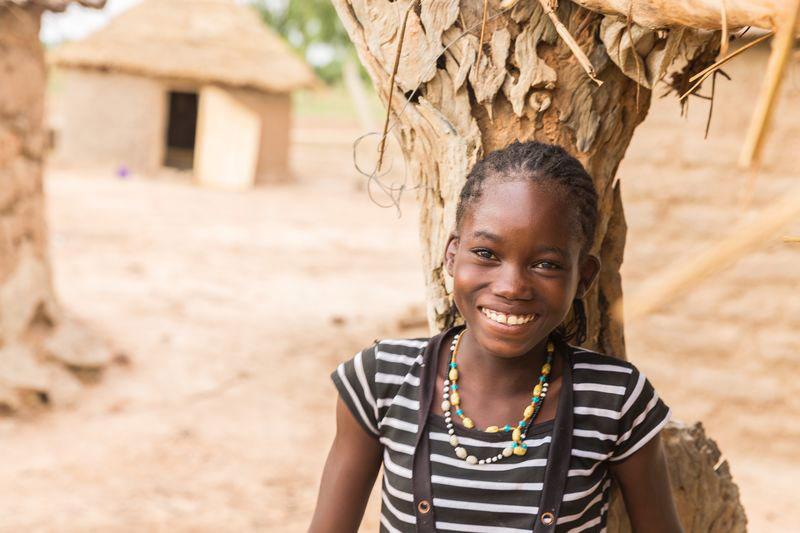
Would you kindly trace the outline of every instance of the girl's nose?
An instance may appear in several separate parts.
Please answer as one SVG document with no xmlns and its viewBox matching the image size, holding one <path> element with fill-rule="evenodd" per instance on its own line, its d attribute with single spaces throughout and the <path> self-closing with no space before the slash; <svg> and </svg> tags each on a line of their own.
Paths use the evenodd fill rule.
<svg viewBox="0 0 800 533">
<path fill-rule="evenodd" d="M 492 284 L 494 295 L 510 300 L 527 300 L 532 298 L 532 287 L 529 282 L 526 268 L 508 264 L 499 270 L 497 277 Z"/>
</svg>

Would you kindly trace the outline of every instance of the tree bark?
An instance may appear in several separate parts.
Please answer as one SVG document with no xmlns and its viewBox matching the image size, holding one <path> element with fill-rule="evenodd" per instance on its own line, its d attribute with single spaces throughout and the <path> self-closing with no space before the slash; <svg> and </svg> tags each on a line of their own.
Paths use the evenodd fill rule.
<svg viewBox="0 0 800 533">
<path fill-rule="evenodd" d="M 15 410 L 52 401 L 68 401 L 78 388 L 73 370 L 99 369 L 110 359 L 110 351 L 102 340 L 92 334 L 82 325 L 62 312 L 54 295 L 48 254 L 42 178 L 43 161 L 47 144 L 43 123 L 44 94 L 46 79 L 44 56 L 39 39 L 40 7 L 31 5 L 26 7 L 0 7 L 0 72 L 4 73 L 0 87 L 0 411 Z"/>
<path fill-rule="evenodd" d="M 518 139 L 560 144 L 581 161 L 593 177 L 599 196 L 599 217 L 593 251 L 603 262 L 598 282 L 586 298 L 589 332 L 585 346 L 625 358 L 623 327 L 608 310 L 622 295 L 620 274 L 626 231 L 619 186 L 614 177 L 637 125 L 645 118 L 652 93 L 632 80 L 631 68 L 624 73 L 615 63 L 626 63 L 622 58 L 610 57 L 601 35 L 604 16 L 562 0 L 556 13 L 593 64 L 602 86 L 589 79 L 536 0 L 522 0 L 512 9 L 501 13 L 498 0 L 490 0 L 490 13 L 483 50 L 478 51 L 483 1 L 425 0 L 410 10 L 391 105 L 392 130 L 401 145 L 410 176 L 416 177 L 421 208 L 420 231 L 430 327 L 437 331 L 458 320 L 450 295 L 451 282 L 442 266 L 446 240 L 454 225 L 457 197 L 471 166 L 483 156 Z M 389 101 L 390 80 L 403 20 L 412 0 L 332 0 L 383 102 Z M 681 41 L 659 46 L 656 34 L 642 37 L 642 32 L 634 34 L 635 49 L 649 39 L 648 50 L 680 49 Z M 712 517 L 718 502 L 704 502 L 701 511 Z M 736 498 L 737 519 L 744 524 L 744 513 Z M 608 531 L 623 531 L 619 520 Z M 620 22 L 608 20 L 606 27 Z"/>
<path fill-rule="evenodd" d="M 442 260 L 447 238 L 453 227 L 457 196 L 469 169 L 480 157 L 517 139 L 559 143 L 578 158 L 594 178 L 601 204 L 594 251 L 604 265 L 598 282 L 587 298 L 590 331 L 587 345 L 623 357 L 625 353 L 621 324 L 615 323 L 606 309 L 621 296 L 620 269 L 626 229 L 615 173 L 635 128 L 645 118 L 651 91 L 638 87 L 611 62 L 596 34 L 603 17 L 565 1 L 557 12 L 595 66 L 603 85 L 599 88 L 586 75 L 536 2 L 522 2 L 511 11 L 489 19 L 479 75 L 475 66 L 480 32 L 480 2 L 441 1 L 423 1 L 420 9 L 410 12 L 392 106 L 394 129 L 409 166 L 408 173 L 418 179 L 418 196 L 421 203 L 421 235 L 431 328 L 440 329 L 456 321 Z M 383 101 L 388 99 L 390 71 L 399 38 L 398 31 L 410 0 L 379 2 L 335 0 L 335 5 Z M 408 105 L 405 98 L 418 88 Z"/>
</svg>

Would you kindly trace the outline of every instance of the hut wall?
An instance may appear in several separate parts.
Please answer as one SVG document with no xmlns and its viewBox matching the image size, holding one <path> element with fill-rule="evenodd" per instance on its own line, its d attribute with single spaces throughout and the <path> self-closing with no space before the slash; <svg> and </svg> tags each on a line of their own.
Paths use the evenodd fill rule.
<svg viewBox="0 0 800 533">
<path fill-rule="evenodd" d="M 88 70 L 66 69 L 62 71 L 63 78 L 61 114 L 61 124 L 57 132 L 55 157 L 60 161 L 70 162 L 112 164 L 147 171 L 160 168 L 164 154 L 163 144 L 166 106 L 165 89 L 163 83 L 153 79 L 117 73 L 106 73 Z"/>
<path fill-rule="evenodd" d="M 800 425 L 788 423 L 783 414 L 800 413 L 800 389 L 795 378 L 800 368 L 800 245 L 782 242 L 783 235 L 800 236 L 800 218 L 764 242 L 761 249 L 744 257 L 648 317 L 626 325 L 627 351 L 658 388 L 660 381 L 680 380 L 684 394 L 672 405 L 677 419 L 700 419 L 725 450 L 727 442 L 770 443 L 770 454 L 787 453 L 786 457 L 796 457 L 796 443 L 800 442 Z M 709 103 L 695 99 L 690 102 L 688 119 L 681 117 L 679 107 L 673 98 L 654 99 L 646 120 L 639 128 L 618 171 L 629 229 L 622 274 L 626 298 L 631 298 L 660 271 L 702 254 L 734 234 L 736 226 L 770 210 L 772 205 L 799 188 L 798 169 L 800 146 L 800 63 L 795 61 L 782 86 L 764 152 L 762 167 L 750 175 L 736 168 L 736 160 L 760 85 L 770 49 L 767 42 L 724 66 L 733 81 L 717 79 L 714 108 L 708 139 L 703 139 Z M 763 466 L 745 466 L 748 457 L 730 457 L 736 474 L 759 471 Z M 739 482 L 746 502 L 754 484 Z M 741 403 L 742 394 L 759 401 Z M 775 415 L 765 415 L 775 407 Z"/>
<path fill-rule="evenodd" d="M 291 123 L 291 98 L 289 94 L 279 94 L 241 89 L 231 91 L 237 98 L 260 115 L 262 123 L 261 145 L 257 164 L 255 184 L 273 183 L 290 179 L 289 162 L 289 147 Z"/>
</svg>

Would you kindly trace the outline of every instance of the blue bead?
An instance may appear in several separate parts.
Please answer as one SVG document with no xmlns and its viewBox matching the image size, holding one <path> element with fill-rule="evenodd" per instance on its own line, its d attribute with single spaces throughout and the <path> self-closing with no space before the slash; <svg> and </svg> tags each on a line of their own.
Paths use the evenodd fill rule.
<svg viewBox="0 0 800 533">
<path fill-rule="evenodd" d="M 452 362 L 449 364 L 450 368 L 455 368 L 457 367 L 457 363 L 453 362 Z"/>
<path fill-rule="evenodd" d="M 524 420 L 522 420 L 519 422 L 519 426 L 521 427 L 525 427 L 526 424 Z"/>
<path fill-rule="evenodd" d="M 513 442 L 512 447 L 513 448 L 517 448 L 518 446 L 517 442 Z"/>
<path fill-rule="evenodd" d="M 506 433 L 507 432 L 511 431 L 511 427 L 509 425 L 505 425 L 503 429 Z"/>
<path fill-rule="evenodd" d="M 462 416 L 463 414 L 463 410 L 461 409 L 457 409 L 456 413 L 458 414 L 456 415 Z"/>
<path fill-rule="evenodd" d="M 458 385 L 459 384 L 452 384 L 451 387 L 452 390 L 457 390 L 459 388 Z"/>
<path fill-rule="evenodd" d="M 539 377 L 539 381 L 542 382 L 545 380 L 545 376 L 543 375 Z"/>
<path fill-rule="evenodd" d="M 522 443 L 521 446 L 523 448 L 527 448 L 527 444 L 526 443 Z"/>
<path fill-rule="evenodd" d="M 534 403 L 538 403 L 540 401 L 540 397 L 534 397 L 533 400 Z"/>
</svg>

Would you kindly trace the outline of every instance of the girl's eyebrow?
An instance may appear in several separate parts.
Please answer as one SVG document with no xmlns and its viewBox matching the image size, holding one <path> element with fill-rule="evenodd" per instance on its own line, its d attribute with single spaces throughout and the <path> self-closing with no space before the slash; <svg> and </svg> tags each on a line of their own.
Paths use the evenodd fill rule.
<svg viewBox="0 0 800 533">
<path fill-rule="evenodd" d="M 538 248 L 537 247 L 537 251 L 544 253 L 553 253 L 560 256 L 566 258 L 570 255 L 563 249 L 559 247 L 555 246 L 543 246 Z"/>
<path fill-rule="evenodd" d="M 497 242 L 501 242 L 502 238 L 499 236 L 486 230 L 477 230 L 472 233 L 473 238 L 485 238 L 489 240 Z"/>
</svg>

